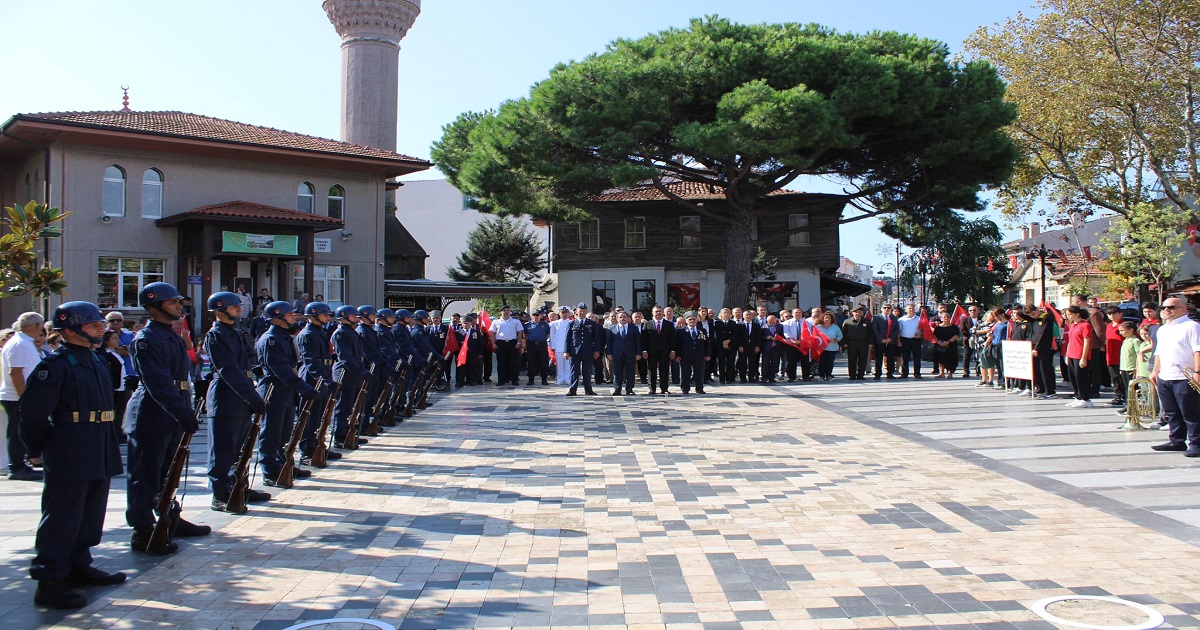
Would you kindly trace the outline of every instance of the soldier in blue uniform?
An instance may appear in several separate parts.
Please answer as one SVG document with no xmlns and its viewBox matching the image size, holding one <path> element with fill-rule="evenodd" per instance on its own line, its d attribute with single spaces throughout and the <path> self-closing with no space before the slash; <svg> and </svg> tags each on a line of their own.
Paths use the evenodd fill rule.
<svg viewBox="0 0 1200 630">
<path fill-rule="evenodd" d="M 440 362 L 443 368 L 443 377 L 448 381 L 451 377 L 451 366 L 454 359 L 447 360 L 445 357 L 445 343 L 448 335 L 453 333 L 449 325 L 442 322 L 442 311 L 433 309 L 430 313 L 431 325 L 428 327 L 431 345 L 436 353 L 434 358 Z"/>
<path fill-rule="evenodd" d="M 126 427 L 128 434 L 128 483 L 126 521 L 134 530 L 130 546 L 134 551 L 145 552 L 156 521 L 155 508 L 174 454 L 184 433 L 193 433 L 200 428 L 193 409 L 190 376 L 191 366 L 185 339 L 173 329 L 172 323 L 182 318 L 181 296 L 173 285 L 163 282 L 146 284 L 139 293 L 139 304 L 149 312 L 150 322 L 136 334 L 130 351 L 140 381 L 127 406 Z M 157 518 L 170 518 L 177 521 L 172 534 L 178 537 L 204 536 L 212 532 L 210 527 L 193 524 L 179 517 L 179 508 L 177 502 L 168 514 L 158 514 Z M 166 553 L 177 551 L 177 545 L 171 541 L 166 547 Z"/>
<path fill-rule="evenodd" d="M 694 311 L 690 311 L 685 314 L 687 326 L 675 330 L 676 337 L 675 360 L 681 364 L 681 389 L 683 394 L 689 394 L 690 384 L 694 381 L 695 389 L 698 394 L 704 394 L 704 384 L 707 362 L 711 357 L 712 343 L 706 331 L 698 325 L 698 319 Z"/>
<path fill-rule="evenodd" d="M 212 326 L 205 336 L 205 344 L 211 359 L 213 378 L 207 393 L 206 401 L 208 416 L 208 475 L 213 496 L 211 507 L 216 511 L 227 511 L 229 495 L 235 480 L 234 470 L 250 428 L 251 415 L 265 412 L 265 403 L 257 391 L 250 371 L 251 359 L 251 347 L 245 336 L 237 329 L 236 324 L 241 315 L 242 305 L 239 296 L 232 292 L 218 292 L 209 297 L 206 305 L 215 318 Z M 262 502 L 270 499 L 270 494 L 247 488 L 247 501 Z"/>
<path fill-rule="evenodd" d="M 274 301 L 264 308 L 263 314 L 272 324 L 258 340 L 255 347 L 259 366 L 265 374 L 258 384 L 258 392 L 265 397 L 268 386 L 274 387 L 267 403 L 267 409 L 259 439 L 259 461 L 263 471 L 264 483 L 269 486 L 276 486 L 276 478 L 284 462 L 284 448 L 290 436 L 296 414 L 295 393 L 314 397 L 321 394 L 297 374 L 298 358 L 295 345 L 288 331 L 294 325 L 296 316 L 290 303 L 283 301 Z M 296 467 L 292 474 L 298 479 L 312 476 L 310 471 Z"/>
<path fill-rule="evenodd" d="M 405 377 L 405 389 L 397 402 L 402 407 L 407 404 L 408 393 L 413 386 L 415 378 L 414 367 L 414 356 L 417 351 L 411 332 L 413 321 L 412 313 L 406 309 L 401 309 L 396 312 L 397 316 L 397 321 L 393 328 L 393 338 L 398 357 L 403 361 L 401 368 Z"/>
<path fill-rule="evenodd" d="M 360 336 L 362 351 L 367 369 L 374 367 L 373 373 L 368 376 L 369 380 L 366 399 L 360 417 L 359 422 L 360 429 L 369 426 L 373 404 L 380 394 L 380 390 L 388 375 L 389 369 L 384 356 L 380 350 L 378 339 L 374 326 L 377 319 L 377 311 L 373 305 L 363 305 L 358 308 L 358 325 L 355 332 Z M 366 431 L 358 431 L 366 436 Z"/>
<path fill-rule="evenodd" d="M 384 391 L 383 387 L 387 385 L 388 381 L 396 378 L 395 371 L 399 353 L 392 329 L 395 322 L 395 312 L 388 308 L 382 308 L 377 311 L 374 328 L 379 351 L 383 358 L 384 366 L 386 366 L 386 378 L 381 379 L 380 396 L 388 395 L 390 391 Z M 381 414 L 387 414 L 386 400 L 384 405 L 381 409 Z"/>
<path fill-rule="evenodd" d="M 50 322 L 65 340 L 58 351 L 41 361 L 36 367 L 22 397 L 19 435 L 27 446 L 42 455 L 45 476 L 41 503 L 42 517 L 38 526 L 30 576 L 39 582 L 34 603 L 52 608 L 73 609 L 87 605 L 87 599 L 71 587 L 120 584 L 127 578 L 123 573 L 107 573 L 92 566 L 91 547 L 100 544 L 111 478 L 122 473 L 118 429 L 115 423 L 113 388 L 108 367 L 92 349 L 99 346 L 104 332 L 104 319 L 97 305 L 86 302 L 67 302 L 56 309 Z"/>
<path fill-rule="evenodd" d="M 604 335 L 604 331 L 600 325 L 587 317 L 588 306 L 584 303 L 579 303 L 576 308 L 576 317 L 568 327 L 567 338 L 567 351 L 563 356 L 571 361 L 571 383 L 567 396 L 576 396 L 578 386 L 582 381 L 587 395 L 596 395 L 592 388 L 594 361 L 600 357 L 600 338 Z"/>
<path fill-rule="evenodd" d="M 301 330 L 296 339 L 302 364 L 299 375 L 310 385 L 315 385 L 319 377 L 327 384 L 333 383 L 333 365 L 329 338 L 325 331 L 325 327 L 333 318 L 333 311 L 325 302 L 312 302 L 305 306 L 304 313 L 308 320 L 306 326 Z M 317 432 L 326 406 L 327 396 L 307 396 L 301 395 L 301 406 L 311 399 L 313 403 L 300 445 L 301 464 L 311 464 L 311 458 L 319 440 L 327 439 L 325 435 L 318 436 Z M 336 451 L 328 450 L 325 457 L 329 460 L 341 459 L 341 454 Z"/>
<path fill-rule="evenodd" d="M 349 427 L 350 416 L 356 399 L 364 379 L 370 374 L 364 364 L 361 340 L 355 330 L 358 320 L 357 309 L 350 305 L 344 305 L 335 310 L 338 325 L 331 337 L 333 349 L 338 358 L 334 366 L 335 377 L 340 377 L 341 387 L 334 409 L 334 433 L 335 447 L 344 448 L 344 440 Z M 359 439 L 360 445 L 367 441 Z"/>
<path fill-rule="evenodd" d="M 526 350 L 525 354 L 528 362 L 528 379 L 526 385 L 533 385 L 536 378 L 540 376 L 542 385 L 548 385 L 549 366 L 548 342 L 550 331 L 550 327 L 543 317 L 545 311 L 540 309 L 532 312 L 532 321 L 524 323 Z"/>
</svg>

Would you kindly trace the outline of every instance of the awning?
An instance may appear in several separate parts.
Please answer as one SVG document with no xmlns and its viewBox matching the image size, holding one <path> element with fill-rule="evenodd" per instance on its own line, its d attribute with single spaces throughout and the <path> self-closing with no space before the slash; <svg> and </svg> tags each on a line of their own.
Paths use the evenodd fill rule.
<svg viewBox="0 0 1200 630">
<path fill-rule="evenodd" d="M 822 303 L 826 303 L 839 297 L 852 297 L 867 293 L 871 290 L 871 286 L 853 280 L 828 273 L 822 273 L 820 277 L 820 284 Z"/>
<path fill-rule="evenodd" d="M 171 215 L 156 220 L 156 225 L 162 227 L 183 227 L 198 223 L 213 222 L 262 226 L 277 226 L 310 229 L 319 232 L 342 228 L 344 224 L 341 219 L 245 201 L 231 201 L 224 203 L 200 207 Z"/>
</svg>

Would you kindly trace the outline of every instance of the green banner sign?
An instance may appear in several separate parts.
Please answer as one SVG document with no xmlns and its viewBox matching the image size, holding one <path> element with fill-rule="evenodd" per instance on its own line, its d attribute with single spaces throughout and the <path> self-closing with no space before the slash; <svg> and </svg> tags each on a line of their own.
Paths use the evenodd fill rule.
<svg viewBox="0 0 1200 630">
<path fill-rule="evenodd" d="M 222 231 L 222 253 L 242 253 L 264 255 L 283 255 L 294 256 L 298 255 L 298 235 L 267 235 Z"/>
</svg>

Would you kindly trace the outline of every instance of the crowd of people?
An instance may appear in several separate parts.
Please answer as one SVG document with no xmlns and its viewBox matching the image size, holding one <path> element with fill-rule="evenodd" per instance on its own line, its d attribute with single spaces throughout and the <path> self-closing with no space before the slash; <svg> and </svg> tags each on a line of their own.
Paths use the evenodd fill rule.
<svg viewBox="0 0 1200 630">
<path fill-rule="evenodd" d="M 672 307 L 653 306 L 650 315 L 617 307 L 599 316 L 584 303 L 524 313 L 505 306 L 494 320 L 485 311 L 442 318 L 441 312 L 304 302 L 269 301 L 247 326 L 243 292 L 218 291 L 205 301 L 214 322 L 200 339 L 191 333 L 189 301 L 168 283 L 148 283 L 138 295 L 146 317 L 127 326 L 121 311 L 103 314 L 94 303 L 67 302 L 46 323 L 38 312 L 23 313 L 0 341 L 0 398 L 8 419 L 6 455 L 12 480 L 44 480 L 42 510 L 30 574 L 38 583 L 37 604 L 70 610 L 87 604 L 77 586 L 120 584 L 126 576 L 93 568 L 90 548 L 100 543 L 110 479 L 123 472 L 120 448 L 125 446 L 128 475 L 126 522 L 133 529 L 132 550 L 166 555 L 179 549 L 174 539 L 208 535 L 212 529 L 183 520 L 170 488 L 172 459 L 207 422 L 207 466 L 212 510 L 245 513 L 247 503 L 267 503 L 272 495 L 252 487 L 251 472 L 256 467 L 265 486 L 287 488 L 325 465 L 357 447 L 429 404 L 430 390 L 494 383 L 502 387 L 556 383 L 570 396 L 595 394 L 595 385 L 612 384 L 612 396 L 635 395 L 640 384 L 648 395 L 703 394 L 713 384 L 833 381 L 836 355 L 845 352 L 848 380 L 922 379 L 926 360 L 933 379 L 975 378 L 979 387 L 1055 400 L 1059 378 L 1072 386 L 1070 407 L 1089 408 L 1102 390 L 1112 389 L 1111 405 L 1121 407 L 1130 381 L 1141 376 L 1155 383 L 1169 440 L 1153 449 L 1200 457 L 1200 317 L 1178 297 L 1143 306 L 1141 319 L 1075 297 L 1064 315 L 1052 307 L 1009 305 L 1004 308 L 885 306 L 873 317 L 863 308 L 807 311 L 700 307 L 677 315 Z M 1004 375 L 1004 341 L 1030 341 L 1033 379 L 1021 380 Z"/>
</svg>

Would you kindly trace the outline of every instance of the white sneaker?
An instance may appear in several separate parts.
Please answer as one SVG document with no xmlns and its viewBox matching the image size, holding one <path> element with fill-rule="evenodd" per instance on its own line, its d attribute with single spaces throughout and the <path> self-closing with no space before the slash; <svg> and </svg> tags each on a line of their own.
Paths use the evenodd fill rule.
<svg viewBox="0 0 1200 630">
<path fill-rule="evenodd" d="M 1019 394 L 1023 393 L 1023 390 L 1017 389 L 1011 389 L 1006 392 L 1007 394 L 1012 395 Z"/>
<path fill-rule="evenodd" d="M 1077 408 L 1092 408 L 1094 407 L 1093 403 L 1089 400 L 1078 401 L 1078 404 L 1074 406 Z"/>
<path fill-rule="evenodd" d="M 1072 401 L 1065 404 L 1066 407 L 1070 408 L 1078 406 L 1078 403 L 1083 402 L 1079 400 L 1072 400 Z"/>
</svg>

